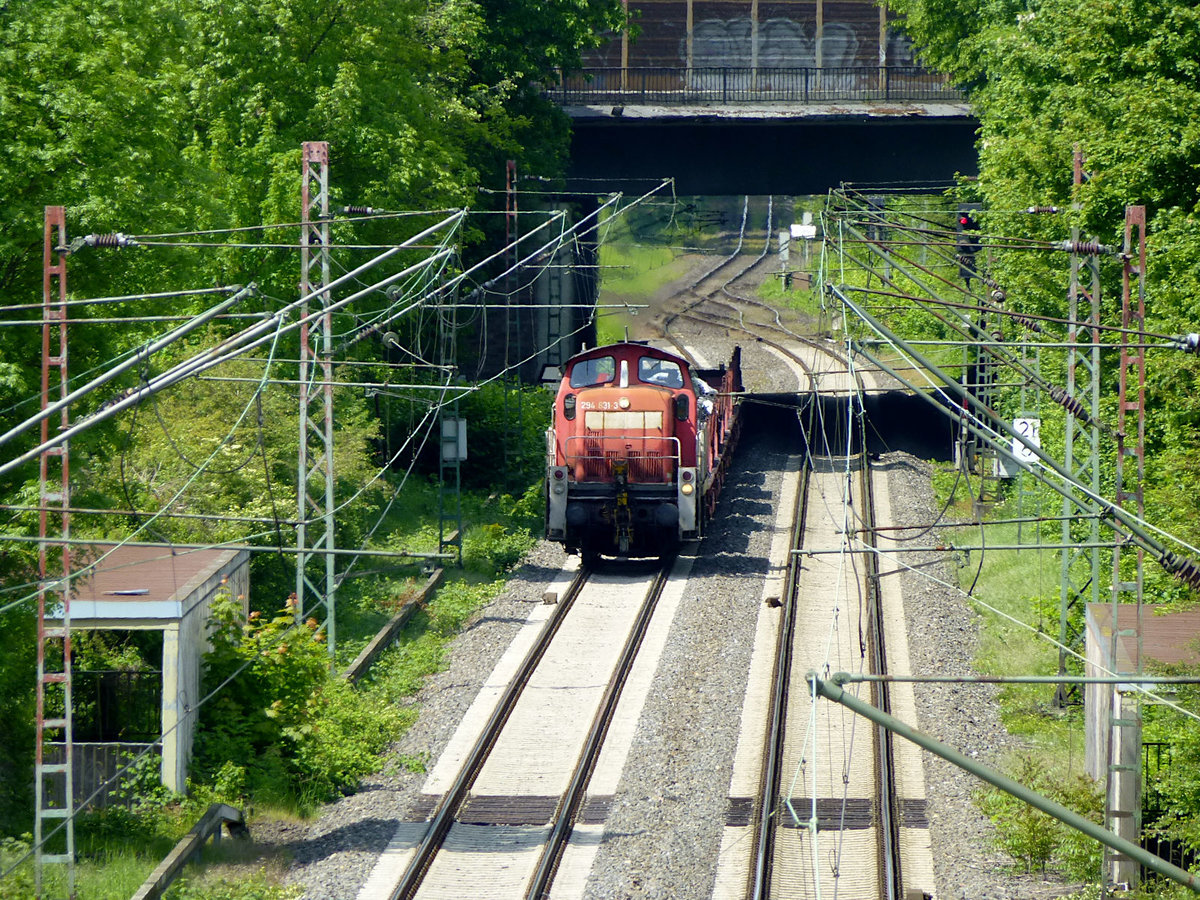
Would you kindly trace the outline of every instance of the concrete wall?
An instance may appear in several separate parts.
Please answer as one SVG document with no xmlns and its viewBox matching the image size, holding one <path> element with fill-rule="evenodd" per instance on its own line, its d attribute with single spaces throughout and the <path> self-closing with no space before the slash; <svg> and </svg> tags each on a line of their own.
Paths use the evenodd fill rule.
<svg viewBox="0 0 1200 900">
<path fill-rule="evenodd" d="M 244 552 L 198 583 L 184 601 L 184 613 L 181 619 L 165 626 L 163 647 L 162 776 L 165 787 L 181 792 L 185 789 L 197 718 L 197 706 L 201 698 L 202 655 L 210 648 L 208 623 L 212 600 L 223 590 L 240 599 L 244 615 L 248 610 L 249 584 L 248 556 Z"/>
<path fill-rule="evenodd" d="M 1140 837 L 1142 727 L 1139 698 L 1133 691 L 1121 691 L 1122 685 L 1089 684 L 1084 686 L 1086 743 L 1085 764 L 1089 776 L 1108 791 L 1108 804 L 1114 815 L 1109 825 L 1120 837 L 1137 844 Z M 1085 643 L 1085 675 L 1092 677 L 1106 676 L 1114 672 L 1121 673 L 1112 658 L 1112 633 L 1106 617 L 1104 622 L 1097 621 L 1096 608 L 1101 604 L 1088 604 L 1086 616 Z M 1137 884 L 1140 866 L 1123 855 L 1114 860 L 1110 876 L 1114 882 Z M 1114 766 L 1110 780 L 1109 764 Z"/>
</svg>

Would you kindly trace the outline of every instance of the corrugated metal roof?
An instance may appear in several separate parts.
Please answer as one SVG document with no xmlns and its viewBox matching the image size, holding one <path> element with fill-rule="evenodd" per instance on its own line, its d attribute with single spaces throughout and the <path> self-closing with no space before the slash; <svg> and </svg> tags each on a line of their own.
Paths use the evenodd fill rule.
<svg viewBox="0 0 1200 900">
<path fill-rule="evenodd" d="M 1200 664 L 1200 610 L 1158 614 L 1162 607 L 1156 604 L 1143 604 L 1143 628 L 1142 647 L 1146 660 L 1169 664 Z M 1096 624 L 1104 642 L 1101 653 L 1108 658 L 1112 632 L 1111 625 L 1112 605 L 1104 603 L 1088 604 L 1088 615 Z M 1118 637 L 1118 672 L 1136 672 L 1137 640 L 1136 635 L 1131 634 Z M 1118 631 L 1133 631 L 1137 625 L 1137 608 L 1135 604 L 1121 604 L 1118 608 Z"/>
</svg>

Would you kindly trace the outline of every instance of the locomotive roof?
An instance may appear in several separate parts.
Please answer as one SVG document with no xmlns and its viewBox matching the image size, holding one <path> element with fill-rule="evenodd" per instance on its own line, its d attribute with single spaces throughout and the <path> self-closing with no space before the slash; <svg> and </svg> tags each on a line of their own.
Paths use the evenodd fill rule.
<svg viewBox="0 0 1200 900">
<path fill-rule="evenodd" d="M 622 341 L 586 350 L 571 357 L 565 365 L 569 366 L 582 360 L 606 356 L 618 356 L 630 354 L 646 355 L 676 362 L 686 370 L 688 366 L 687 360 L 678 355 L 639 341 Z"/>
</svg>

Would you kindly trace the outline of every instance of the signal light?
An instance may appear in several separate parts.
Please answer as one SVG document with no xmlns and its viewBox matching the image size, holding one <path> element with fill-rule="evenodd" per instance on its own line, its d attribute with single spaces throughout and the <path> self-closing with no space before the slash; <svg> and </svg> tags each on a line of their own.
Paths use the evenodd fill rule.
<svg viewBox="0 0 1200 900">
<path fill-rule="evenodd" d="M 980 246 L 979 239 L 975 233 L 980 229 L 972 213 L 980 208 L 980 204 L 959 204 L 957 215 L 957 229 L 958 235 L 955 242 L 955 247 L 959 265 L 959 274 L 969 285 L 972 277 L 976 277 L 976 268 L 975 255 Z"/>
</svg>

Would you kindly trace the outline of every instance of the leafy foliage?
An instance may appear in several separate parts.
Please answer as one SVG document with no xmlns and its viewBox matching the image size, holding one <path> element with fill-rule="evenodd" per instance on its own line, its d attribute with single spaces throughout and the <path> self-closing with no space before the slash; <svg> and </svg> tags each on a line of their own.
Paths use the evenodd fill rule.
<svg viewBox="0 0 1200 900">
<path fill-rule="evenodd" d="M 0 287 L 12 303 L 40 301 L 41 229 L 44 205 L 65 205 L 70 237 L 91 232 L 145 235 L 292 223 L 299 219 L 299 145 L 319 139 L 330 143 L 334 200 L 392 210 L 471 205 L 484 173 L 499 173 L 504 158 L 520 158 L 523 170 L 552 178 L 561 173 L 568 137 L 567 118 L 537 94 L 536 82 L 578 62 L 579 51 L 624 17 L 618 0 L 557 0 L 553 3 L 495 3 L 476 0 L 353 0 L 315 5 L 297 0 L 136 0 L 50 0 L 0 6 L 0 113 L 11 135 L 0 170 L 6 213 L 0 220 Z M 71 286 L 79 297 L 257 282 L 270 302 L 295 295 L 295 254 L 238 238 L 225 247 L 200 250 L 169 240 L 143 240 L 137 250 L 83 250 L 71 256 Z M 0 427 L 6 428 L 34 410 L 27 401 L 38 386 L 36 342 L 27 339 L 28 327 L 0 328 Z M 148 321 L 118 329 L 84 321 L 72 327 L 72 368 L 76 372 L 109 366 L 114 358 L 141 345 L 161 327 Z M 139 316 L 198 314 L 211 300 L 201 297 L 139 302 Z M 344 225 L 346 243 L 378 243 L 389 224 Z M 90 434 L 76 442 L 77 450 L 103 454 Z M 293 229 L 273 233 L 294 242 Z M 28 447 L 30 434 L 14 444 Z"/>
<path fill-rule="evenodd" d="M 22 608 L 0 613 L 0 706 L 0 720 L 6 724 L 0 730 L 0 835 L 15 835 L 27 830 L 32 819 L 33 796 L 29 786 L 33 780 L 33 757 L 35 708 L 36 620 Z M 16 562 L 17 553 L 0 561 L 0 575 L 19 583 L 31 578 L 36 570 Z"/>
<path fill-rule="evenodd" d="M 204 658 L 204 693 L 223 687 L 211 702 L 202 707 L 193 768 L 196 779 L 217 782 L 235 803 L 245 794 L 304 805 L 321 802 L 354 785 L 359 777 L 377 767 L 379 754 L 396 734 L 400 724 L 399 714 L 331 675 L 323 634 L 314 618 L 299 622 L 293 601 L 270 620 L 256 612 L 243 622 L 239 604 L 227 597 L 213 604 L 212 650 Z"/>
<path fill-rule="evenodd" d="M 1031 240 L 1062 241 L 1073 227 L 1110 245 L 1122 246 L 1125 206 L 1144 205 L 1148 214 L 1147 331 L 1165 336 L 1195 331 L 1200 317 L 1200 274 L 1194 264 L 1200 245 L 1200 127 L 1190 112 L 1200 101 L 1200 8 L 1188 0 L 1110 0 L 1089 6 L 1087 16 L 1065 0 L 966 3 L 961 0 L 899 0 L 894 5 L 927 61 L 971 88 L 972 107 L 980 119 L 980 175 L 971 198 L 984 201 L 984 233 L 1028 236 Z M 1200 442 L 1200 393 L 1195 359 L 1165 348 L 1148 352 L 1146 456 L 1146 517 L 1193 545 L 1200 536 L 1200 494 L 1191 489 Z M 1009 307 L 1019 312 L 1065 317 L 1068 264 L 1062 253 L 990 249 L 990 272 L 1007 291 Z M 1121 273 L 1119 262 L 1106 260 L 1100 269 L 1105 323 L 1116 325 Z M 1155 567 L 1149 567 L 1146 584 L 1162 602 L 1188 602 L 1188 592 Z M 1105 493 L 1111 496 L 1114 460 L 1111 441 L 1103 441 Z M 1083 184 L 1073 187 L 1072 151 L 1077 144 L 1085 159 Z M 1102 396 L 1116 396 L 1116 366 L 1105 366 Z M 1064 211 L 1057 216 L 1031 217 L 1021 210 L 1054 204 Z M 1061 360 L 1052 360 L 1042 372 L 1052 381 L 1065 381 Z M 1046 326 L 1046 341 L 1065 338 L 1065 326 Z M 1055 434 L 1054 422 L 1043 422 L 1043 436 Z M 1109 400 L 1105 416 L 1111 425 L 1116 409 Z"/>
<path fill-rule="evenodd" d="M 1039 869 L 1043 874 L 1052 859 L 1058 862 L 1070 877 L 1092 881 L 1098 876 L 1101 855 L 1099 845 L 1088 837 L 1005 792 L 990 788 L 980 793 L 980 805 L 996 827 L 996 844 L 1010 856 L 1024 865 L 1026 873 Z M 1023 785 L 1071 809 L 1094 822 L 1100 822 L 1103 814 L 1103 802 L 1094 785 L 1083 775 L 1065 782 L 1055 777 L 1029 755 L 1018 758 L 1012 777 Z"/>
<path fill-rule="evenodd" d="M 503 385 L 493 382 L 466 396 L 461 403 L 462 413 L 470 423 L 468 460 L 463 464 L 463 482 L 467 487 L 480 488 L 497 484 L 501 465 L 507 468 L 508 482 L 502 486 L 507 489 L 540 479 L 545 461 L 544 433 L 549 424 L 553 398 L 543 388 L 511 387 L 506 390 Z"/>
<path fill-rule="evenodd" d="M 6 878 L 0 879 L 0 900 L 24 900 L 35 895 L 34 878 L 31 865 L 23 865 Z M 0 837 L 0 871 L 6 871 L 29 852 L 32 845 L 32 834 L 26 833 L 18 837 Z"/>
<path fill-rule="evenodd" d="M 1032 241 L 1062 241 L 1073 227 L 1103 243 L 1122 246 L 1125 207 L 1144 204 L 1147 211 L 1146 331 L 1161 336 L 1197 331 L 1200 290 L 1200 127 L 1191 112 L 1200 101 L 1200 8 L 1191 0 L 1108 0 L 1088 5 L 1085 15 L 1065 0 L 984 0 L 894 0 L 889 5 L 904 16 L 903 26 L 923 50 L 924 59 L 970 89 L 973 108 L 979 118 L 980 177 L 970 189 L 985 205 L 985 233 L 1028 236 Z M 1200 534 L 1200 495 L 1197 491 L 1196 460 L 1200 445 L 1200 374 L 1193 356 L 1157 347 L 1147 352 L 1145 519 L 1195 546 Z M 1163 834 L 1189 848 L 1200 848 L 1200 794 L 1193 776 L 1197 770 L 1196 723 L 1155 705 L 1148 710 L 1146 737 L 1169 740 L 1176 760 L 1151 788 L 1150 798 L 1163 809 L 1157 825 Z M 989 251 L 991 274 L 1006 288 L 1010 309 L 1062 318 L 1066 315 L 1067 262 L 1061 253 L 994 249 Z M 1195 594 L 1147 561 L 1146 596 L 1177 607 L 1195 606 Z M 1118 261 L 1104 260 L 1100 272 L 1104 324 L 1115 325 L 1121 273 Z M 1116 365 L 1105 365 L 1101 390 L 1104 419 L 1115 423 Z M 1062 413 L 1058 411 L 1043 419 L 1042 434 L 1054 456 L 1061 455 Z M 1102 494 L 1115 494 L 1113 441 L 1102 439 Z M 1031 824 L 1012 839 L 1026 841 L 1015 853 L 1033 864 L 1044 853 Z M 1065 383 L 1064 363 L 1043 356 L 1043 374 L 1053 383 Z M 1083 154 L 1083 183 L 1073 185 L 1072 152 L 1077 145 Z M 1063 210 L 1058 216 L 1033 218 L 1021 210 L 1052 204 Z M 1047 326 L 1046 341 L 1065 337 L 1064 326 Z M 1076 522 L 1071 536 L 1086 540 L 1082 523 Z"/>
</svg>

